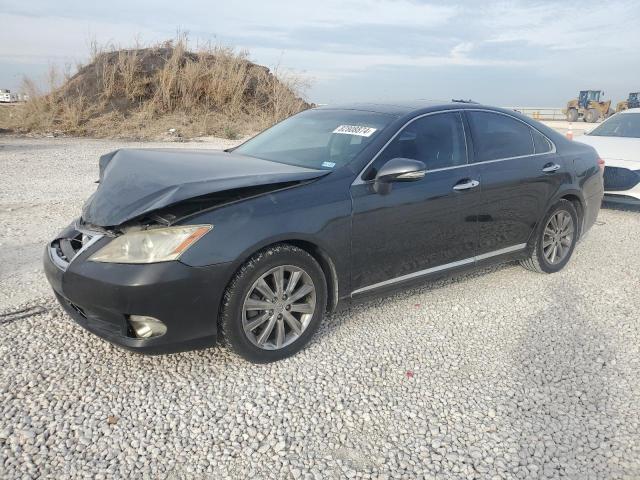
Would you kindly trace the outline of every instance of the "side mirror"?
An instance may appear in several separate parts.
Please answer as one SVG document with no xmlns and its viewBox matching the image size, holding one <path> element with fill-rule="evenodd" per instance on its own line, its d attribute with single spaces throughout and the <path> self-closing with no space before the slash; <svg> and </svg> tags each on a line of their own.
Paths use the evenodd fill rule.
<svg viewBox="0 0 640 480">
<path fill-rule="evenodd" d="M 396 182 L 403 182 L 420 180 L 426 175 L 426 165 L 420 161 L 404 158 L 394 158 L 385 163 L 375 177 L 374 186 L 374 191 L 381 194 L 386 194 L 390 192 L 391 188 L 391 183 Z"/>
</svg>

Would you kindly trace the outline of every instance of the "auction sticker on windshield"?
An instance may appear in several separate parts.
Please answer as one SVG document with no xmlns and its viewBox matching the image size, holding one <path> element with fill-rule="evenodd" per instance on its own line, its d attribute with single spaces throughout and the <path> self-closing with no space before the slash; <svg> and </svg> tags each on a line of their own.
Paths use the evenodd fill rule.
<svg viewBox="0 0 640 480">
<path fill-rule="evenodd" d="M 377 129 L 371 127 L 352 125 L 340 125 L 331 133 L 353 135 L 367 137 L 371 136 Z"/>
</svg>

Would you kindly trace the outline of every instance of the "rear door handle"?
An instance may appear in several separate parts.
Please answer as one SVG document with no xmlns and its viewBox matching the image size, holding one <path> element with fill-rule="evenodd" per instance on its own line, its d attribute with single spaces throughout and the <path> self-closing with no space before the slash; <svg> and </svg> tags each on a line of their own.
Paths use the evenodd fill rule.
<svg viewBox="0 0 640 480">
<path fill-rule="evenodd" d="M 551 173 L 556 171 L 560 169 L 561 167 L 560 165 L 553 163 L 549 163 L 543 167 L 542 171 L 546 173 Z"/>
<path fill-rule="evenodd" d="M 466 179 L 460 182 L 453 187 L 453 190 L 459 191 L 471 189 L 477 187 L 480 183 L 480 182 L 476 180 L 472 180 Z"/>
</svg>

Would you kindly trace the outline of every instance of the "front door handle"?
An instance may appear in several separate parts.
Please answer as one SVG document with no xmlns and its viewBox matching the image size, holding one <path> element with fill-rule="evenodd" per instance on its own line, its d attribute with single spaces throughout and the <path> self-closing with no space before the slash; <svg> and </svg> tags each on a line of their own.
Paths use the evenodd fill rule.
<svg viewBox="0 0 640 480">
<path fill-rule="evenodd" d="M 480 183 L 479 181 L 466 179 L 457 184 L 453 187 L 453 190 L 459 191 L 471 189 L 477 187 Z"/>
<path fill-rule="evenodd" d="M 549 163 L 543 167 L 542 171 L 546 173 L 551 173 L 556 171 L 560 169 L 561 167 L 560 165 L 553 163 Z"/>
</svg>

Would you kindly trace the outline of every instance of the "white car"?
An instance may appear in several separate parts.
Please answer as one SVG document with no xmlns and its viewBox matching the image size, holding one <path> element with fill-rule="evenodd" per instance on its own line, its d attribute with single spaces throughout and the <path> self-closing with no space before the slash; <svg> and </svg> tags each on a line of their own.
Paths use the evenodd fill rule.
<svg viewBox="0 0 640 480">
<path fill-rule="evenodd" d="M 633 108 L 615 114 L 606 120 L 588 134 L 575 138 L 576 141 L 584 143 L 594 147 L 605 162 L 604 182 L 605 192 L 605 200 L 620 203 L 640 205 L 640 108 Z"/>
</svg>

